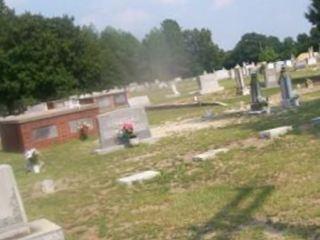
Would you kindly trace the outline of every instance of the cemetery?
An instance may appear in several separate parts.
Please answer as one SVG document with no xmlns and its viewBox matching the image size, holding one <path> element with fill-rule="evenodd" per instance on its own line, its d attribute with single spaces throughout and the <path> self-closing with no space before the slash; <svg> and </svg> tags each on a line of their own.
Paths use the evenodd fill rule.
<svg viewBox="0 0 320 240">
<path fill-rule="evenodd" d="M 169 99 L 165 96 L 172 94 L 171 89 L 151 89 L 137 93 L 131 92 L 133 100 L 129 100 L 129 107 L 100 113 L 97 105 L 84 105 L 80 109 L 56 110 L 41 117 L 39 113 L 1 120 L 2 139 L 3 149 L 0 153 L 1 164 L 11 164 L 22 195 L 13 181 L 22 216 L 20 223 L 6 226 L 1 222 L 0 240 L 15 233 L 22 237 L 16 239 L 62 239 L 100 239 L 115 239 L 138 238 L 143 235 L 150 239 L 174 238 L 179 239 L 194 239 L 209 238 L 213 234 L 224 239 L 234 239 L 230 236 L 244 236 L 238 239 L 251 239 L 252 233 L 268 236 L 272 233 L 280 239 L 310 239 L 319 235 L 317 222 L 319 169 L 318 154 L 319 131 L 318 127 L 320 90 L 320 71 L 281 69 L 278 80 L 280 85 L 272 88 L 264 87 L 264 73 L 252 72 L 240 81 L 230 78 L 218 82 L 224 90 L 203 95 L 198 100 L 210 104 L 194 107 L 191 92 L 200 91 L 197 81 L 185 79 L 174 84 L 181 94 Z M 65 129 L 72 127 L 69 123 L 91 118 L 93 136 L 82 142 L 74 135 L 72 141 L 60 141 L 56 133 L 69 135 Z M 38 174 L 26 173 L 24 159 L 21 154 L 5 152 L 14 150 L 23 151 L 32 147 L 38 148 L 43 166 Z M 15 149 L 5 149 L 13 144 L 7 136 L 6 126 L 24 139 Z M 32 229 L 40 229 L 41 234 L 55 234 L 54 238 L 36 238 Z M 31 139 L 43 133 L 54 138 L 41 142 Z M 56 124 L 56 129 L 35 134 L 34 129 L 41 129 Z M 246 88 L 251 90 L 249 95 L 239 93 Z M 7 202 L 0 193 L 0 205 Z M 26 221 L 25 206 L 31 223 Z M 151 108 L 170 104 L 169 108 Z M 60 126 L 59 122 L 66 122 L 67 126 Z M 41 220 L 44 216 L 52 222 Z M 298 219 L 306 219 L 302 225 Z M 42 149 L 43 144 L 52 146 Z M 308 87 L 311 80 L 314 87 Z M 15 179 L 10 172 L 10 180 Z M 0 170 L 11 168 L 3 166 Z M 0 215 L 5 218 L 6 211 Z"/>
<path fill-rule="evenodd" d="M 10 1 L 0 0 L 0 194 L 0 240 L 208 240 L 320 240 L 320 8 L 320 0 L 292 1 L 237 1 L 233 0 L 187 1 L 160 0 L 154 1 L 93 1 L 62 4 L 58 1 L 48 1 L 42 4 L 34 0 Z M 178 19 L 181 23 L 174 19 L 160 19 L 169 14 Z"/>
</svg>

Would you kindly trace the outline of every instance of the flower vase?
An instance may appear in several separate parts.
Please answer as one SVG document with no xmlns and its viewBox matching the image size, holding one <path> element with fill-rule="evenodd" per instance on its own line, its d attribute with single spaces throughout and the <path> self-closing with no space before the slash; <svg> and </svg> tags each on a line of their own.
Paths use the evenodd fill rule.
<svg viewBox="0 0 320 240">
<path fill-rule="evenodd" d="M 41 169 L 40 165 L 36 164 L 38 165 L 34 165 L 33 164 L 32 169 L 35 174 L 39 174 L 40 172 L 40 167 Z"/>
<path fill-rule="evenodd" d="M 132 146 L 138 146 L 140 142 L 139 139 L 140 138 L 135 137 L 137 138 L 131 138 L 129 141 L 130 146 L 134 147 Z"/>
</svg>

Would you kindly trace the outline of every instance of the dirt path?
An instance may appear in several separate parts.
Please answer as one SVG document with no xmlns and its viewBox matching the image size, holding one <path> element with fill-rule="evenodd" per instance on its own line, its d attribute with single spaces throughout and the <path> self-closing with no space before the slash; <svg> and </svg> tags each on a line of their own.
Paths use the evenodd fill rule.
<svg viewBox="0 0 320 240">
<path fill-rule="evenodd" d="M 235 124 L 239 124 L 245 121 L 244 117 L 240 115 L 241 116 L 235 117 L 235 116 L 228 118 L 222 118 L 220 117 L 215 120 L 216 119 L 214 119 L 210 121 L 202 121 L 200 118 L 183 120 L 183 121 L 167 123 L 163 125 L 151 128 L 152 136 L 157 137 L 155 138 L 160 138 L 168 136 L 175 134 L 180 134 L 186 132 L 195 131 L 207 128 L 219 128 Z"/>
</svg>

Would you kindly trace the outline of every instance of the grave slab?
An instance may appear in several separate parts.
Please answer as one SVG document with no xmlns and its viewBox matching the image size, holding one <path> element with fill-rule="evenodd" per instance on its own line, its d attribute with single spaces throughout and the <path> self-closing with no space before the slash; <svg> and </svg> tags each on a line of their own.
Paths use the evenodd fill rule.
<svg viewBox="0 0 320 240">
<path fill-rule="evenodd" d="M 55 224 L 45 219 L 41 219 L 30 223 L 29 224 L 31 232 L 30 235 L 16 239 L 19 240 L 65 240 L 62 228 Z"/>
<path fill-rule="evenodd" d="M 143 172 L 126 177 L 118 179 L 118 182 L 122 184 L 131 185 L 136 182 L 141 182 L 145 181 L 150 180 L 160 175 L 160 172 L 156 171 L 147 171 Z"/>
<path fill-rule="evenodd" d="M 292 131 L 293 129 L 293 127 L 291 126 L 285 126 L 277 128 L 276 128 L 260 132 L 259 134 L 261 139 L 272 139 L 277 138 L 286 134 Z"/>
<path fill-rule="evenodd" d="M 219 149 L 217 149 L 208 151 L 204 153 L 198 155 L 194 157 L 193 158 L 194 161 L 203 161 L 211 159 L 213 159 L 218 155 L 222 153 L 226 153 L 230 150 L 229 149 L 223 148 Z"/>
<path fill-rule="evenodd" d="M 42 192 L 46 194 L 50 194 L 55 193 L 55 184 L 53 180 L 49 179 L 47 180 L 45 180 L 41 182 L 41 186 Z"/>
</svg>

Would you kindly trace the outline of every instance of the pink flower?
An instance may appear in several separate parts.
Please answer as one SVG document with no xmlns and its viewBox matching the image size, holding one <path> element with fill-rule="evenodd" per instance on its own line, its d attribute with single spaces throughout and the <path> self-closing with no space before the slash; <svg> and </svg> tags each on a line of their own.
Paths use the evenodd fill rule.
<svg viewBox="0 0 320 240">
<path fill-rule="evenodd" d="M 133 132 L 134 129 L 133 124 L 134 123 L 128 122 L 127 122 L 123 124 L 122 127 L 123 130 L 129 132 Z"/>
</svg>

